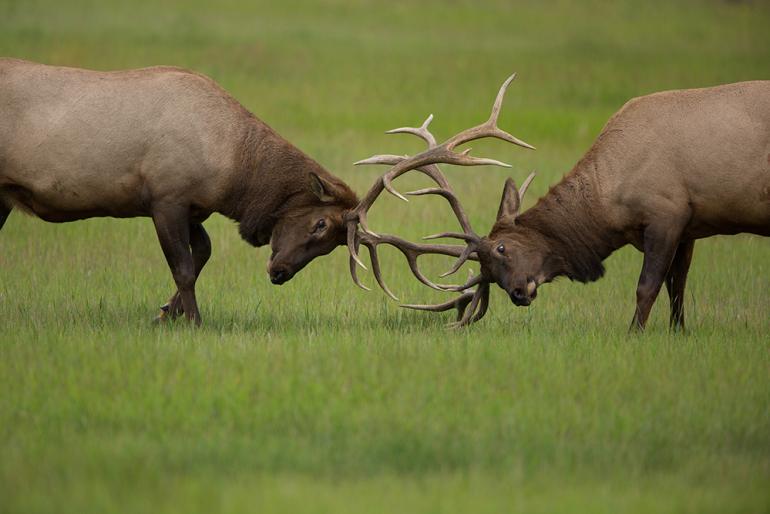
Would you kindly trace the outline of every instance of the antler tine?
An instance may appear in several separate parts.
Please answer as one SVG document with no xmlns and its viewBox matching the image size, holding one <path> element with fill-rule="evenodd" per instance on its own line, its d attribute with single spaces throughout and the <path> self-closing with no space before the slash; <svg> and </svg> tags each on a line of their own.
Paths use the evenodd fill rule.
<svg viewBox="0 0 770 514">
<path fill-rule="evenodd" d="M 448 324 L 449 328 L 460 328 L 469 324 L 471 318 L 475 312 L 478 306 L 481 294 L 479 290 L 475 290 L 470 303 L 470 304 L 464 311 L 462 315 L 458 321 Z"/>
<path fill-rule="evenodd" d="M 387 131 L 386 134 L 407 133 L 415 135 L 425 140 L 429 148 L 434 148 L 437 144 L 436 140 L 432 133 L 428 130 L 428 126 L 433 119 L 433 114 L 430 114 L 420 127 L 401 127 Z"/>
<path fill-rule="evenodd" d="M 376 248 L 376 244 L 373 244 L 365 242 L 370 255 L 373 273 L 378 284 L 389 297 L 395 301 L 398 301 L 398 299 L 387 286 L 382 278 L 379 262 L 379 259 Z"/>
<path fill-rule="evenodd" d="M 473 242 L 475 239 L 467 233 L 449 232 L 440 233 L 429 235 L 422 238 L 424 240 L 429 240 L 445 238 L 451 238 L 463 240 L 467 242 Z"/>
<path fill-rule="evenodd" d="M 367 268 L 360 259 L 358 255 L 358 246 L 357 224 L 360 223 L 360 218 L 356 218 L 355 223 L 350 222 L 353 220 L 346 220 L 347 226 L 347 245 L 351 259 L 365 270 L 367 270 Z M 354 277 L 354 281 L 356 281 L 358 277 Z"/>
<path fill-rule="evenodd" d="M 401 156 L 389 154 L 383 154 L 381 155 L 375 155 L 369 158 L 361 160 L 354 162 L 354 166 L 375 164 L 392 165 L 396 164 L 409 156 Z"/>
<path fill-rule="evenodd" d="M 460 328 L 476 322 L 485 315 L 488 308 L 489 284 L 485 282 L 479 285 L 479 287 L 475 290 L 469 306 L 465 309 L 461 318 L 457 321 L 449 325 L 452 328 Z"/>
<path fill-rule="evenodd" d="M 357 272 L 357 263 L 360 264 L 357 260 L 357 253 L 359 248 L 360 240 L 356 237 L 354 243 L 354 248 L 356 252 L 356 258 L 352 252 L 349 258 L 349 269 L 353 282 L 359 287 L 369 292 L 371 289 L 361 283 L 358 277 Z"/>
<path fill-rule="evenodd" d="M 476 244 L 469 244 L 453 265 L 448 271 L 441 274 L 440 277 L 443 278 L 453 274 L 458 271 L 463 264 L 468 260 L 470 256 L 476 249 Z"/>
<path fill-rule="evenodd" d="M 402 127 L 386 131 L 386 134 L 409 133 L 417 136 L 424 140 L 428 145 L 429 149 L 435 147 L 437 143 L 435 137 L 427 128 L 433 119 L 433 114 L 430 114 L 420 127 Z M 407 156 L 398 156 L 387 154 L 377 155 L 354 163 L 355 165 L 364 164 L 386 164 L 395 165 L 409 157 Z M 383 178 L 383 185 L 385 190 L 402 200 L 408 202 L 408 199 L 393 188 L 390 179 L 387 174 Z"/>
<path fill-rule="evenodd" d="M 349 259 L 349 268 L 352 279 L 356 286 L 366 291 L 371 291 L 370 288 L 361 283 L 357 275 L 357 267 L 356 269 L 357 264 L 354 258 L 351 256 Z"/>
<path fill-rule="evenodd" d="M 470 323 L 474 323 L 482 319 L 488 310 L 489 304 L 489 290 L 490 288 L 489 283 L 485 283 L 478 286 L 484 289 L 481 294 L 481 300 L 479 308 L 476 314 L 472 319 Z"/>
<path fill-rule="evenodd" d="M 514 72 L 501 86 L 495 99 L 489 119 L 484 123 L 475 127 L 466 130 L 456 135 L 447 142 L 449 150 L 468 141 L 486 137 L 494 137 L 517 145 L 529 149 L 535 149 L 533 146 L 519 139 L 498 127 L 497 123 L 505 94 L 509 85 L 515 79 L 516 75 Z"/>
<path fill-rule="evenodd" d="M 534 170 L 525 180 L 522 184 L 519 190 L 519 197 L 520 205 L 523 200 L 523 198 L 528 188 L 535 177 L 536 173 Z"/>
<path fill-rule="evenodd" d="M 445 291 L 450 288 L 457 287 L 452 285 L 440 285 L 436 284 L 431 281 L 426 277 L 424 275 L 419 268 L 417 262 L 417 255 L 415 255 L 404 252 L 405 257 L 406 256 L 409 267 L 413 274 L 419 281 L 428 286 L 436 290 Z"/>
<path fill-rule="evenodd" d="M 508 87 L 516 77 L 518 75 L 514 72 L 513 74 L 506 79 L 500 88 L 498 92 L 494 103 L 492 109 L 490 116 L 487 123 L 494 126 L 497 122 L 499 115 L 501 111 L 503 100 Z"/>
<path fill-rule="evenodd" d="M 440 304 L 403 304 L 399 307 L 410 309 L 433 312 L 444 312 L 454 308 L 458 309 L 458 320 L 461 318 L 467 306 L 475 294 L 475 290 L 470 292 L 464 293 L 458 297 Z"/>
<path fill-rule="evenodd" d="M 484 282 L 485 280 L 481 274 L 475 276 L 471 276 L 465 284 L 451 288 L 445 289 L 448 291 L 461 292 L 469 290 L 473 287 Z"/>
</svg>

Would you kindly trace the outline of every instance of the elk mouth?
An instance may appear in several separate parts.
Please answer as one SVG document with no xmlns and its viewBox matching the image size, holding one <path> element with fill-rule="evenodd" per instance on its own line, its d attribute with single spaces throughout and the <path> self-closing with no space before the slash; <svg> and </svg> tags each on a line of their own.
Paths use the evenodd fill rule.
<svg viewBox="0 0 770 514">
<path fill-rule="evenodd" d="M 512 293 L 510 296 L 512 303 L 513 303 L 517 306 L 529 306 L 531 303 L 533 298 L 527 297 L 517 297 Z"/>
</svg>

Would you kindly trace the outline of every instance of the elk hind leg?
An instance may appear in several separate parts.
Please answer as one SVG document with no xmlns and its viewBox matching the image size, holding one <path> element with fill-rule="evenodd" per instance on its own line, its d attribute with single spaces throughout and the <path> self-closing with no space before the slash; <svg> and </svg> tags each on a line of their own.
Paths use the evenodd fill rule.
<svg viewBox="0 0 770 514">
<path fill-rule="evenodd" d="M 685 326 L 684 317 L 684 302 L 686 281 L 693 253 L 694 245 L 694 240 L 685 240 L 679 244 L 672 263 L 666 278 L 666 285 L 669 296 L 671 310 L 670 327 L 674 330 L 684 330 Z"/>
<path fill-rule="evenodd" d="M 209 259 L 211 254 L 211 241 L 206 231 L 201 223 L 192 223 L 190 226 L 190 246 L 193 259 L 194 273 L 197 280 L 203 268 Z M 161 312 L 156 321 L 163 321 L 168 317 L 174 319 L 184 313 L 181 296 L 178 289 L 172 296 L 166 304 L 161 307 Z"/>
</svg>

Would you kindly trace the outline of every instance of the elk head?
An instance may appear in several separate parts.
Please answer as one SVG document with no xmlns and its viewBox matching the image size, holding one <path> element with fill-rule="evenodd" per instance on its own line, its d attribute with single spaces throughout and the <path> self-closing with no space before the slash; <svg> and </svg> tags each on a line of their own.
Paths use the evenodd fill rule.
<svg viewBox="0 0 770 514">
<path fill-rule="evenodd" d="M 518 306 L 528 306 L 537 294 L 537 287 L 548 279 L 543 271 L 549 258 L 542 249 L 547 247 L 540 239 L 542 235 L 522 229 L 515 224 L 524 195 L 535 174 L 531 173 L 518 191 L 514 182 L 511 178 L 506 180 L 495 223 L 489 235 L 481 239 L 476 250 L 479 257 L 482 275 L 486 281 L 498 284 L 508 295 L 513 303 Z"/>
<path fill-rule="evenodd" d="M 350 269 L 354 282 L 365 289 L 356 276 L 356 265 L 366 268 L 357 254 L 361 243 L 369 249 L 375 279 L 388 296 L 397 299 L 382 280 L 376 248 L 380 244 L 389 244 L 399 249 L 406 257 L 410 268 L 418 280 L 434 289 L 459 292 L 459 297 L 439 305 L 401 305 L 408 308 L 438 312 L 456 308 L 458 312 L 457 326 L 463 326 L 481 319 L 488 309 L 489 286 L 496 276 L 503 276 L 510 263 L 495 257 L 492 239 L 479 237 L 473 230 L 461 204 L 438 167 L 439 163 L 467 166 L 485 165 L 510 166 L 497 160 L 469 156 L 470 149 L 458 153 L 454 149 L 458 146 L 476 139 L 492 137 L 530 149 L 535 148 L 497 127 L 497 122 L 505 93 L 515 74 L 504 82 L 498 93 L 488 120 L 480 125 L 462 131 L 439 145 L 428 129 L 432 115 L 419 127 L 404 127 L 392 130 L 387 133 L 409 133 L 421 138 L 428 144 L 428 149 L 413 156 L 377 155 L 355 164 L 385 164 L 391 167 L 376 183 L 358 206 L 346 215 L 348 248 L 350 253 Z M 439 195 L 448 201 L 464 232 L 448 232 L 425 237 L 425 239 L 453 238 L 463 240 L 466 245 L 416 244 L 391 235 L 378 235 L 367 228 L 366 213 L 382 191 L 386 190 L 404 201 L 408 200 L 393 188 L 392 181 L 409 170 L 417 170 L 432 179 L 439 186 L 406 193 L 410 195 Z M 455 263 L 442 277 L 456 273 L 467 260 L 480 261 L 482 268 L 481 274 L 472 277 L 463 285 L 441 285 L 433 283 L 422 274 L 417 265 L 417 258 L 424 254 L 440 254 L 458 257 Z M 521 197 L 513 185 L 514 196 L 504 194 L 498 218 L 502 219 L 518 211 Z M 522 196 L 533 176 L 532 174 L 522 189 Z"/>
<path fill-rule="evenodd" d="M 312 172 L 308 176 L 309 181 L 308 186 L 312 194 L 311 203 L 302 207 L 289 209 L 278 221 L 273 228 L 270 240 L 272 253 L 267 266 L 271 283 L 281 285 L 290 279 L 316 257 L 330 253 L 338 246 L 345 244 L 347 231 L 344 216 L 356 203 L 357 199 L 352 191 L 343 184 Z"/>
</svg>

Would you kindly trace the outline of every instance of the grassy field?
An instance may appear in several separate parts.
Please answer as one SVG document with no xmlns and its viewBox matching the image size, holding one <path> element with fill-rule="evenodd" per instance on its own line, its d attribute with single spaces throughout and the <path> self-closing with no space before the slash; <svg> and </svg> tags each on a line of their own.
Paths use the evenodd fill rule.
<svg viewBox="0 0 770 514">
<path fill-rule="evenodd" d="M 446 331 L 448 317 L 403 311 L 381 293 L 360 291 L 349 282 L 345 251 L 317 260 L 284 287 L 271 286 L 264 269 L 269 249 L 254 250 L 241 241 L 232 222 L 217 216 L 206 222 L 215 250 L 197 288 L 205 325 L 197 331 L 182 323 L 157 328 L 149 322 L 174 288 L 150 221 L 98 219 L 60 226 L 13 213 L 0 234 L 0 513 L 219 512 L 490 512 L 558 513 L 563 512 L 770 512 L 770 240 L 746 236 L 697 242 L 686 305 L 690 332 L 685 336 L 667 333 L 668 301 L 661 297 L 643 337 L 626 335 L 642 255 L 625 248 L 607 260 L 607 278 L 587 286 L 562 281 L 543 287 L 531 308 L 516 308 L 495 288 L 490 315 L 466 331 Z M 374 153 L 407 153 L 421 147 L 406 136 L 384 136 L 384 129 L 420 123 L 431 111 L 440 138 L 485 119 L 498 86 L 512 70 L 519 73 L 505 103 L 501 126 L 539 148 L 535 153 L 497 142 L 475 144 L 474 153 L 514 163 L 513 169 L 447 169 L 479 233 L 491 226 L 504 177 L 539 172 L 526 205 L 530 205 L 582 156 L 608 117 L 629 98 L 654 91 L 770 77 L 770 7 L 764 1 L 544 2 L 310 2 L 182 1 L 113 3 L 102 1 L 0 0 L 0 54 L 51 63 L 105 69 L 173 63 L 209 74 L 270 125 L 363 193 L 380 170 L 352 168 L 351 163 Z M 420 199 L 405 205 L 387 197 L 372 211 L 371 227 L 412 237 L 455 227 L 449 209 L 438 200 Z M 397 295 L 413 303 L 444 298 L 414 282 L 397 252 L 384 252 L 384 272 Z M 434 275 L 448 263 L 434 259 L 426 264 Z M 423 182 L 405 176 L 401 190 Z"/>
</svg>

